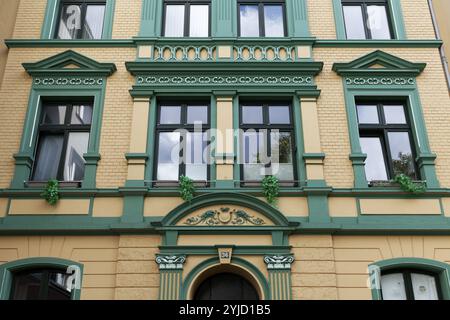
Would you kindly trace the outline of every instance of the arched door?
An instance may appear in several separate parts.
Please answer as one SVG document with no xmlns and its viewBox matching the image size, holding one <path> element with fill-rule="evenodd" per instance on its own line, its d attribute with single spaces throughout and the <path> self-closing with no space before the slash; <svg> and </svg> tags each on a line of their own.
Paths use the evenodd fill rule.
<svg viewBox="0 0 450 320">
<path fill-rule="evenodd" d="M 208 278 L 200 284 L 194 295 L 194 300 L 259 300 L 258 294 L 255 288 L 251 284 L 251 283 L 244 278 L 238 275 L 230 273 L 219 273 Z"/>
</svg>

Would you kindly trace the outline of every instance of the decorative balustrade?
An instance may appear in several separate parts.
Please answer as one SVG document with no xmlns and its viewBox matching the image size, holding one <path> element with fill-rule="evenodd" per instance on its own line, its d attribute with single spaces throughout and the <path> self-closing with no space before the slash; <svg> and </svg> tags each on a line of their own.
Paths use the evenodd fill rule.
<svg viewBox="0 0 450 320">
<path fill-rule="evenodd" d="M 287 46 L 234 46 L 234 61 L 239 62 L 255 61 L 256 62 L 260 61 L 263 62 L 291 62 L 295 61 L 295 47 Z"/>
</svg>

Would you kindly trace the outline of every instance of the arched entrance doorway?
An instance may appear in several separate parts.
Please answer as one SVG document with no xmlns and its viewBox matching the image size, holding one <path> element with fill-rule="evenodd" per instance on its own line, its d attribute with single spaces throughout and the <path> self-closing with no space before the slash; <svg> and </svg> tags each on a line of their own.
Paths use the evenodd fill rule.
<svg viewBox="0 0 450 320">
<path fill-rule="evenodd" d="M 194 295 L 194 300 L 259 300 L 259 296 L 256 289 L 254 287 L 248 280 L 241 276 L 233 273 L 218 273 L 211 276 L 204 280 L 198 287 Z"/>
</svg>

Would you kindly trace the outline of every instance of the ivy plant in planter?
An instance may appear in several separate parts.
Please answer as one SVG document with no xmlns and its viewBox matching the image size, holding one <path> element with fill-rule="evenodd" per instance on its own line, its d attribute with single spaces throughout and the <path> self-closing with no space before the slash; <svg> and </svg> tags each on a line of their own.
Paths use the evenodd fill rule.
<svg viewBox="0 0 450 320">
<path fill-rule="evenodd" d="M 425 186 L 423 182 L 414 182 L 410 177 L 403 174 L 399 174 L 401 175 L 397 175 L 394 179 L 394 182 L 398 183 L 403 191 L 417 194 L 420 193 L 424 193 L 426 190 Z"/>
<path fill-rule="evenodd" d="M 56 180 L 49 180 L 45 188 L 43 193 L 41 195 L 50 205 L 55 206 L 58 202 L 60 198 L 59 193 L 59 182 Z"/>
<path fill-rule="evenodd" d="M 276 177 L 272 176 L 266 176 L 262 181 L 262 185 L 263 193 L 266 198 L 267 202 L 274 207 L 277 203 L 279 192 L 279 181 Z"/>
<path fill-rule="evenodd" d="M 179 181 L 180 195 L 183 200 L 187 202 L 191 202 L 194 197 L 195 192 L 195 188 L 193 180 L 188 177 L 184 176 L 181 176 Z"/>
</svg>

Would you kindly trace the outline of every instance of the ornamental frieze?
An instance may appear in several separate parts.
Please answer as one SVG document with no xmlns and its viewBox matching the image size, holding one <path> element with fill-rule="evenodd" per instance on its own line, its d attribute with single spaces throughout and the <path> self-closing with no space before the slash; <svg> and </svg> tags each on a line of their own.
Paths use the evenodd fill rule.
<svg viewBox="0 0 450 320">
<path fill-rule="evenodd" d="M 157 85 L 166 86 L 175 85 L 179 86 L 188 85 L 208 85 L 212 84 L 215 85 L 238 85 L 242 86 L 251 85 L 278 85 L 282 86 L 289 85 L 313 85 L 313 76 L 138 76 L 136 80 L 138 85 Z"/>
<path fill-rule="evenodd" d="M 270 270 L 290 270 L 292 264 L 295 260 L 294 256 L 290 255 L 283 256 L 279 255 L 276 255 L 272 256 L 265 256 L 263 261 L 267 264 L 267 268 Z"/>
<path fill-rule="evenodd" d="M 188 218 L 184 223 L 185 225 L 192 226 L 206 225 L 207 226 L 240 226 L 245 225 L 262 226 L 267 224 L 263 219 L 253 216 L 242 210 L 238 209 L 232 209 L 225 207 L 218 210 L 209 210 L 199 215 Z"/>
<path fill-rule="evenodd" d="M 394 86 L 411 85 L 415 85 L 415 78 L 411 77 L 347 77 L 345 80 L 347 85 L 371 85 L 375 86 L 380 85 Z"/>
<path fill-rule="evenodd" d="M 183 266 L 186 260 L 186 256 L 185 255 L 173 256 L 168 256 L 158 255 L 156 258 L 156 262 L 159 266 L 160 270 L 176 270 L 183 269 Z"/>
<path fill-rule="evenodd" d="M 103 78 L 99 77 L 35 77 L 33 80 L 33 84 L 37 86 L 102 86 L 104 82 Z"/>
</svg>

